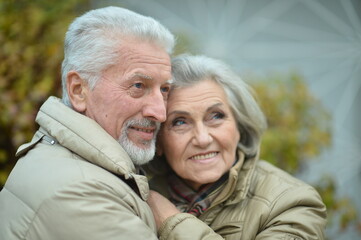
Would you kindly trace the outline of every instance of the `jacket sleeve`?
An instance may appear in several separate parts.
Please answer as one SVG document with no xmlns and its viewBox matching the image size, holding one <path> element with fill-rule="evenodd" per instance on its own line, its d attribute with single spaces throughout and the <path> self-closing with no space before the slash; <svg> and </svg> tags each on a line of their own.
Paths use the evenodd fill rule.
<svg viewBox="0 0 361 240">
<path fill-rule="evenodd" d="M 186 213 L 180 213 L 168 218 L 162 225 L 158 231 L 159 237 L 160 240 L 180 240 L 184 239 L 201 240 L 219 240 L 224 239 L 220 235 L 216 233 L 206 224 L 194 216 L 190 214 Z"/>
<path fill-rule="evenodd" d="M 130 194 L 125 191 L 116 190 L 103 183 L 86 181 L 87 182 L 77 182 L 58 191 L 50 198 L 45 201 L 39 208 L 30 230 L 26 239 L 75 239 L 79 240 L 104 239 L 110 240 L 121 239 L 142 240 L 147 239 L 154 240 L 158 239 L 155 230 L 148 226 L 140 216 L 140 212 L 148 210 L 141 207 L 147 206 L 144 201 L 144 206 L 139 206 L 138 211 L 136 205 L 143 202 L 138 200 L 138 204 L 134 199 L 134 195 Z M 128 191 L 131 189 L 123 188 Z M 150 208 L 148 213 L 151 214 Z"/>
<path fill-rule="evenodd" d="M 326 208 L 316 190 L 310 186 L 304 185 L 288 191 L 286 191 L 273 201 L 268 218 L 265 224 L 257 235 L 255 240 L 278 239 L 294 239 L 298 240 L 309 239 L 325 239 L 324 232 L 326 221 Z"/>
</svg>

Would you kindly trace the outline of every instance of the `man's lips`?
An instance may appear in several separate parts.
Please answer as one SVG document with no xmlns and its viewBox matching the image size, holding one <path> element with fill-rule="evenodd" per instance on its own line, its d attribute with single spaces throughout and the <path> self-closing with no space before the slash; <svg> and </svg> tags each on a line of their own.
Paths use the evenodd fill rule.
<svg viewBox="0 0 361 240">
<path fill-rule="evenodd" d="M 132 126 L 128 129 L 136 131 L 136 134 L 144 140 L 152 140 L 154 137 L 154 133 L 156 129 L 157 128 L 148 128 L 133 126 Z"/>
<path fill-rule="evenodd" d="M 137 131 L 139 131 L 149 133 L 153 133 L 155 130 L 155 128 L 148 128 L 138 127 L 132 126 L 129 128 Z"/>
</svg>

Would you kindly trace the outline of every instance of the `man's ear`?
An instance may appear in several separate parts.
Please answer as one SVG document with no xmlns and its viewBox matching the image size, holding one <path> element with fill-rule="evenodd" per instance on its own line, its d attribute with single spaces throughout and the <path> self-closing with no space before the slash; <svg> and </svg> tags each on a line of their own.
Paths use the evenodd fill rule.
<svg viewBox="0 0 361 240">
<path fill-rule="evenodd" d="M 86 112 L 86 99 L 88 90 L 88 86 L 87 84 L 76 71 L 70 71 L 67 75 L 67 89 L 70 101 L 75 111 L 82 113 Z"/>
</svg>

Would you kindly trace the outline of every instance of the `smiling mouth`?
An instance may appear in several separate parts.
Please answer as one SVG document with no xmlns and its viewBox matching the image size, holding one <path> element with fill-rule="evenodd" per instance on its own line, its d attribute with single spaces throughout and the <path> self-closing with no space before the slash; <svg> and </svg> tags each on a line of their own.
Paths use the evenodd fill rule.
<svg viewBox="0 0 361 240">
<path fill-rule="evenodd" d="M 129 127 L 134 130 L 143 132 L 148 133 L 152 133 L 156 130 L 154 129 L 149 129 L 141 128 L 133 127 Z"/>
<path fill-rule="evenodd" d="M 199 160 L 208 159 L 214 157 L 219 153 L 217 152 L 210 152 L 212 153 L 203 154 L 195 155 L 190 158 L 192 160 Z"/>
</svg>

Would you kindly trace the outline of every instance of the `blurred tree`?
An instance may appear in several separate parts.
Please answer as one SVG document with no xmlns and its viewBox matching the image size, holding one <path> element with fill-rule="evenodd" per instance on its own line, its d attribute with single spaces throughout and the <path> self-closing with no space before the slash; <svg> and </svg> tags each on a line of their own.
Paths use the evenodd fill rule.
<svg viewBox="0 0 361 240">
<path fill-rule="evenodd" d="M 322 177 L 316 185 L 316 188 L 320 194 L 328 210 L 328 226 L 338 229 L 339 231 L 343 231 L 349 228 L 353 228 L 361 234 L 361 222 L 358 215 L 355 204 L 351 199 L 345 196 L 339 197 L 337 195 L 336 188 L 336 184 L 332 176 L 327 175 Z"/>
<path fill-rule="evenodd" d="M 270 162 L 293 174 L 302 171 L 302 167 L 305 162 L 318 156 L 323 149 L 330 146 L 331 142 L 331 119 L 329 114 L 321 104 L 309 91 L 305 81 L 301 75 L 294 72 L 289 74 L 274 74 L 263 78 L 250 75 L 248 78 L 250 83 L 255 91 L 259 102 L 267 118 L 268 128 L 264 134 L 262 139 L 261 152 L 261 158 Z M 332 177 L 328 176 L 324 176 L 314 185 L 317 189 L 321 196 L 328 210 L 328 226 L 336 226 L 341 232 L 348 227 L 353 226 L 357 228 L 361 223 L 358 217 L 356 208 L 352 200 L 346 197 L 338 197 L 335 183 Z"/>
<path fill-rule="evenodd" d="M 183 53 L 187 53 L 200 54 L 197 50 L 197 45 L 194 40 L 192 40 L 186 32 L 177 32 L 176 35 L 176 44 L 174 48 L 173 55 L 176 56 Z"/>
<path fill-rule="evenodd" d="M 250 75 L 251 84 L 256 92 L 261 106 L 267 118 L 268 128 L 262 139 L 262 145 L 261 158 L 266 159 L 272 163 L 293 174 L 300 170 L 304 161 L 311 159 L 319 155 L 322 150 L 330 145 L 331 141 L 331 119 L 329 113 L 323 108 L 321 104 L 309 91 L 302 76 L 296 73 L 291 73 L 288 75 L 270 75 L 263 79 L 256 79 Z"/>
<path fill-rule="evenodd" d="M 1 0 L 0 5 L 0 128 L 0 188 L 2 187 L 9 173 L 16 161 L 15 152 L 19 145 L 30 140 L 36 127 L 34 123 L 35 115 L 41 103 L 50 95 L 60 95 L 60 67 L 63 55 L 63 43 L 64 35 L 69 24 L 82 10 L 89 8 L 89 0 L 65 0 L 59 1 L 37 0 Z"/>
</svg>

